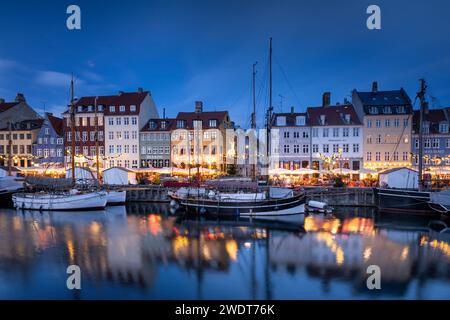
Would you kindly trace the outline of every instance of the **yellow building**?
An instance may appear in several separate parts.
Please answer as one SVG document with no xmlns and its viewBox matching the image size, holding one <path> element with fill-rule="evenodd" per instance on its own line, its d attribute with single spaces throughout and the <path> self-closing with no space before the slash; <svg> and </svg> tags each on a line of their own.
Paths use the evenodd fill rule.
<svg viewBox="0 0 450 320">
<path fill-rule="evenodd" d="M 38 119 L 36 120 L 27 120 L 16 123 L 12 123 L 11 126 L 0 128 L 0 166 L 8 166 L 8 161 L 10 155 L 11 157 L 13 166 L 23 169 L 32 167 L 34 163 L 33 162 L 32 145 L 36 142 L 37 136 L 44 120 L 42 119 Z"/>
<path fill-rule="evenodd" d="M 195 168 L 198 164 L 200 167 L 225 172 L 227 168 L 227 158 L 226 153 L 227 147 L 226 134 L 226 130 L 232 128 L 232 124 L 227 111 L 220 111 L 204 112 L 202 102 L 196 102 L 195 108 L 195 112 L 179 112 L 175 120 L 175 124 L 171 133 L 171 158 L 172 166 L 184 169 Z"/>
<path fill-rule="evenodd" d="M 364 167 L 377 170 L 396 167 L 407 167 L 411 166 L 411 140 L 413 116 L 413 108 L 409 97 L 403 88 L 399 90 L 385 91 L 379 91 L 377 82 L 374 81 L 371 92 L 360 92 L 354 89 L 353 94 L 352 101 L 358 113 L 363 120 L 363 139 Z"/>
</svg>

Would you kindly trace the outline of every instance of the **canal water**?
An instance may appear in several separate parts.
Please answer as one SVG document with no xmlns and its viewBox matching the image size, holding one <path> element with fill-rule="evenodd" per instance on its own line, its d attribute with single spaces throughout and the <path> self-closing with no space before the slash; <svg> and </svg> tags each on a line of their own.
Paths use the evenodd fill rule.
<svg viewBox="0 0 450 320">
<path fill-rule="evenodd" d="M 0 209 L 0 299 L 450 299 L 450 234 L 429 230 L 430 219 L 377 214 L 359 209 L 345 209 L 330 215 L 299 215 L 277 221 L 224 221 L 189 218 L 171 215 L 166 206 L 131 205 L 126 207 L 112 207 L 104 211 L 93 212 L 59 213 L 17 212 L 13 210 Z M 79 265 L 81 272 L 81 290 L 68 290 L 66 284 L 67 276 L 66 270 L 69 265 Z M 381 290 L 369 290 L 366 285 L 367 269 L 371 265 L 379 266 L 381 273 Z"/>
</svg>

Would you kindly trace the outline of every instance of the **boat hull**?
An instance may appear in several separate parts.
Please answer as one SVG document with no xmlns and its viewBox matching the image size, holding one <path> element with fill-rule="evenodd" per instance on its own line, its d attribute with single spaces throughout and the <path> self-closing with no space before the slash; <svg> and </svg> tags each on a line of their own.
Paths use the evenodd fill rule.
<svg viewBox="0 0 450 320">
<path fill-rule="evenodd" d="M 126 201 L 126 191 L 108 191 L 107 194 L 107 205 L 120 205 L 125 203 Z"/>
<path fill-rule="evenodd" d="M 13 206 L 12 195 L 18 191 L 14 191 L 0 190 L 0 207 L 5 208 L 12 208 Z"/>
<path fill-rule="evenodd" d="M 93 210 L 103 210 L 107 203 L 107 199 L 106 192 L 94 192 L 92 193 L 59 195 L 47 194 L 14 194 L 12 198 L 15 208 L 19 209 L 28 210 L 57 211 L 70 211 Z"/>
<path fill-rule="evenodd" d="M 244 201 L 240 202 L 236 201 L 221 201 L 206 199 L 186 199 L 174 198 L 182 209 L 189 213 L 199 213 L 207 215 L 242 217 L 265 216 L 273 216 L 288 215 L 304 213 L 305 195 L 297 195 L 297 196 L 281 199 L 275 199 L 259 201 Z"/>
<path fill-rule="evenodd" d="M 379 210 L 383 212 L 399 212 L 415 214 L 430 214 L 437 213 L 429 206 L 430 198 L 430 192 L 425 192 L 410 190 L 375 188 L 374 190 L 375 194 L 376 204 Z"/>
</svg>

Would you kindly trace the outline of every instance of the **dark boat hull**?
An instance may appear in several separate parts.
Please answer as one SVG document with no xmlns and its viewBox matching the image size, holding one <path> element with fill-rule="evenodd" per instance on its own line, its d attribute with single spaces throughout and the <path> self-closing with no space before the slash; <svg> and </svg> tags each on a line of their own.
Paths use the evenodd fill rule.
<svg viewBox="0 0 450 320">
<path fill-rule="evenodd" d="M 429 205 L 430 199 L 430 192 L 425 192 L 410 190 L 392 189 L 374 188 L 375 196 L 375 200 L 379 211 L 386 212 L 411 213 L 412 214 L 437 214 Z"/>
<path fill-rule="evenodd" d="M 6 191 L 0 190 L 0 207 L 5 208 L 13 208 L 13 206 L 12 195 L 18 191 Z"/>
<path fill-rule="evenodd" d="M 286 215 L 304 213 L 305 196 L 303 194 L 283 199 L 274 199 L 259 201 L 245 201 L 241 202 L 227 201 L 221 201 L 206 199 L 197 199 L 193 198 L 189 199 L 184 199 L 172 197 L 175 201 L 177 201 L 180 207 L 189 213 L 198 213 L 207 215 L 241 217 L 242 216 L 267 216 Z"/>
</svg>

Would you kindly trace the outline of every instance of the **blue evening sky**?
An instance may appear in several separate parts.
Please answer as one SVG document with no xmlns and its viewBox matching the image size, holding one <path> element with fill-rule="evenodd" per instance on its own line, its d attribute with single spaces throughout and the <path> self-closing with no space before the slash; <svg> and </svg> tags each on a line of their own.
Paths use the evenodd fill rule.
<svg viewBox="0 0 450 320">
<path fill-rule="evenodd" d="M 273 36 L 274 54 L 274 87 L 273 94 L 275 111 L 288 111 L 292 105 L 298 110 L 304 110 L 308 106 L 320 105 L 323 91 L 332 91 L 332 102 L 338 102 L 349 96 L 352 89 L 369 90 L 372 81 L 378 80 L 380 89 L 397 89 L 403 86 L 413 98 L 418 86 L 418 78 L 425 77 L 429 83 L 434 106 L 450 106 L 450 2 L 445 0 L 412 1 L 402 0 L 325 0 L 319 1 L 255 0 L 111 1 L 3 1 L 0 5 L 0 97 L 12 100 L 17 92 L 23 92 L 31 105 L 40 111 L 62 112 L 68 103 L 70 73 L 74 72 L 77 78 L 76 96 L 114 94 L 120 90 L 129 91 L 142 87 L 151 91 L 161 114 L 162 107 L 166 108 L 168 116 L 175 116 L 178 111 L 194 110 L 194 101 L 202 100 L 207 110 L 229 110 L 233 120 L 244 127 L 248 126 L 251 109 L 251 66 L 257 60 L 258 121 L 261 126 L 263 113 L 267 105 L 267 79 L 268 39 Z M 66 27 L 66 7 L 71 4 L 80 5 L 82 13 L 82 31 L 69 31 Z M 382 12 L 382 31 L 371 31 L 366 28 L 366 8 L 371 4 L 380 5 Z"/>
</svg>

